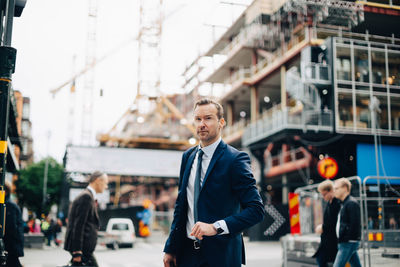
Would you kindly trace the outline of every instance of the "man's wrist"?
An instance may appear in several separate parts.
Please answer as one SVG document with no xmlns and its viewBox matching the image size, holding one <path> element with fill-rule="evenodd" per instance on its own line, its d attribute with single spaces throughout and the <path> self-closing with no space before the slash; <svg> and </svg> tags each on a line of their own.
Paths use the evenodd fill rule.
<svg viewBox="0 0 400 267">
<path fill-rule="evenodd" d="M 72 257 L 75 258 L 81 257 L 83 255 L 82 252 L 83 251 L 76 251 L 72 252 Z"/>
<path fill-rule="evenodd" d="M 216 222 L 211 225 L 214 227 L 214 228 L 216 232 L 216 236 L 217 235 L 224 233 L 224 231 L 219 221 Z"/>
</svg>

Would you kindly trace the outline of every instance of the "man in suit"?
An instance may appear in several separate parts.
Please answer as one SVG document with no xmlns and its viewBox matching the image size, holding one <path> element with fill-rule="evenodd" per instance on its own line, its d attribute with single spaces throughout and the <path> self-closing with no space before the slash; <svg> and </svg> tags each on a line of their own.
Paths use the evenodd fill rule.
<svg viewBox="0 0 400 267">
<path fill-rule="evenodd" d="M 93 254 L 97 241 L 97 232 L 99 228 L 99 219 L 97 211 L 96 198 L 97 194 L 102 193 L 108 186 L 108 177 L 106 174 L 96 171 L 90 177 L 88 187 L 76 197 L 72 204 L 69 212 L 67 230 L 66 232 L 64 249 L 70 252 L 72 256 L 71 263 L 74 265 L 80 265 L 84 264 L 88 266 L 98 266 L 97 262 Z"/>
<path fill-rule="evenodd" d="M 317 251 L 313 257 L 316 257 L 319 267 L 327 267 L 329 262 L 333 263 L 335 259 L 337 251 L 337 237 L 335 232 L 338 213 L 340 209 L 340 201 L 334 197 L 333 182 L 330 180 L 325 180 L 324 182 L 320 183 L 318 187 L 318 191 L 326 202 L 327 203 L 324 211 L 323 218 L 323 224 L 316 227 L 316 232 L 321 234 L 321 239 L 319 247 Z"/>
<path fill-rule="evenodd" d="M 200 142 L 199 146 L 192 147 L 183 154 L 180 171 L 179 190 L 170 234 L 164 248 L 164 267 L 176 266 L 181 267 L 236 267 L 245 264 L 244 246 L 241 232 L 259 222 L 263 219 L 265 211 L 250 168 L 250 159 L 248 155 L 228 145 L 221 140 L 221 132 L 225 122 L 223 116 L 223 107 L 218 103 L 209 99 L 204 99 L 197 102 L 194 107 L 194 122 Z"/>
<path fill-rule="evenodd" d="M 24 246 L 23 223 L 22 217 L 20 209 L 17 204 L 11 201 L 10 198 L 11 188 L 12 186 L 10 182 L 6 181 L 5 184 L 5 199 L 6 211 L 5 230 L 4 241 L 5 249 L 8 253 L 7 262 L 6 266 L 11 267 L 20 267 L 22 266 L 18 258 L 24 256 L 23 250 Z"/>
<path fill-rule="evenodd" d="M 361 267 L 360 258 L 359 260 L 358 251 L 361 234 L 361 224 L 360 207 L 356 199 L 350 196 L 351 188 L 351 182 L 345 178 L 337 179 L 334 184 L 335 197 L 341 201 L 342 206 L 338 216 L 336 228 L 336 233 L 338 237 L 338 250 L 333 267 L 344 267 L 348 261 L 352 267 Z"/>
</svg>

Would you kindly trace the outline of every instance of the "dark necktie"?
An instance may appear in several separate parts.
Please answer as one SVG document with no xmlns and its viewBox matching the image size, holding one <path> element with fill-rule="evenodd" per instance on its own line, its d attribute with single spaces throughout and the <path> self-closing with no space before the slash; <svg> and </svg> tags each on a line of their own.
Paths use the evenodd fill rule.
<svg viewBox="0 0 400 267">
<path fill-rule="evenodd" d="M 198 152 L 198 157 L 196 174 L 194 184 L 194 204 L 193 208 L 194 212 L 194 222 L 197 222 L 198 220 L 197 204 L 201 188 L 201 177 L 202 161 L 202 157 L 204 153 L 200 148 Z"/>
</svg>

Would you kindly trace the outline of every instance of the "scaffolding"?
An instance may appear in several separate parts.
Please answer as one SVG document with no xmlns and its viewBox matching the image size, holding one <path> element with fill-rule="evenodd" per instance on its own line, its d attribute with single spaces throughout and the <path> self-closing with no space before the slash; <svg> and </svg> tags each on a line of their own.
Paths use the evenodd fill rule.
<svg viewBox="0 0 400 267">
<path fill-rule="evenodd" d="M 95 70 L 89 67 L 95 64 L 96 59 L 97 37 L 97 20 L 98 0 L 89 0 L 88 5 L 87 35 L 86 52 L 85 65 L 88 69 L 86 75 L 85 74 L 84 88 L 82 92 L 82 104 L 81 139 L 81 145 L 91 145 L 93 142 L 93 116 L 94 94 L 93 94 L 95 82 Z"/>
</svg>

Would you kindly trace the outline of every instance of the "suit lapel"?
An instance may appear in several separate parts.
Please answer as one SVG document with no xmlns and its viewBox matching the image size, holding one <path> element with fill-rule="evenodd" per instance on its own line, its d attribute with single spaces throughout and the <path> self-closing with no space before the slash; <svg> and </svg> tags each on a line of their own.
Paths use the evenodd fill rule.
<svg viewBox="0 0 400 267">
<path fill-rule="evenodd" d="M 218 160 L 222 155 L 226 147 L 226 144 L 221 140 L 220 144 L 219 144 L 214 153 L 209 165 L 207 169 L 207 171 L 204 177 L 201 189 L 202 190 L 205 185 L 206 182 L 208 177 L 209 177 L 210 173 Z"/>
<path fill-rule="evenodd" d="M 191 168 L 193 164 L 194 159 L 198 150 L 198 148 L 195 148 L 190 154 L 188 159 L 186 163 L 185 169 L 183 177 L 182 189 L 180 190 L 185 190 L 186 193 L 186 188 L 188 183 L 189 175 L 190 177 Z"/>
<path fill-rule="evenodd" d="M 91 197 L 92 199 L 92 204 L 91 204 L 95 212 L 95 216 L 97 220 L 98 221 L 99 221 L 98 208 L 97 210 L 96 200 L 95 200 L 93 195 L 91 191 L 88 189 L 86 189 Z"/>
</svg>

